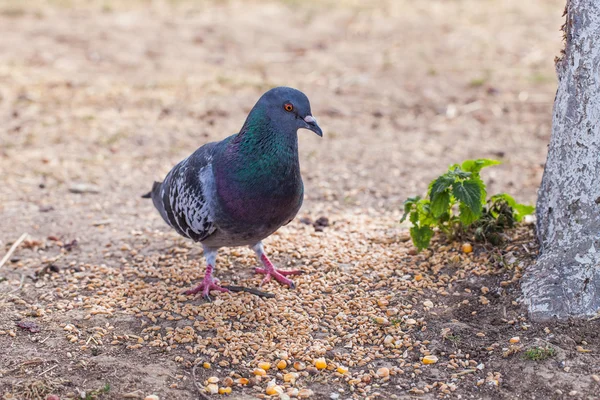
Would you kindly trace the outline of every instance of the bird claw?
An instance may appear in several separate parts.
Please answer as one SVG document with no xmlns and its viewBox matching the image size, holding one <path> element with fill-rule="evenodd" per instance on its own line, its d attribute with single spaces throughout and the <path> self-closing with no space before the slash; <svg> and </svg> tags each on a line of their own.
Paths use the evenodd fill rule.
<svg viewBox="0 0 600 400">
<path fill-rule="evenodd" d="M 262 282 L 261 281 L 261 286 L 269 282 L 273 278 L 281 284 L 286 285 L 294 290 L 296 286 L 293 281 L 284 276 L 291 275 L 297 275 L 302 273 L 304 271 L 296 270 L 287 271 L 285 270 L 278 270 L 274 268 L 256 268 L 255 271 L 257 273 L 266 275 Z"/>
<path fill-rule="evenodd" d="M 200 292 L 202 292 L 202 297 L 206 300 L 210 302 L 213 300 L 210 296 L 210 291 L 214 290 L 222 292 L 229 292 L 229 289 L 224 288 L 218 285 L 218 280 L 211 277 L 205 277 L 203 281 L 199 285 L 192 289 L 190 289 L 184 292 L 185 295 L 195 295 Z"/>
</svg>

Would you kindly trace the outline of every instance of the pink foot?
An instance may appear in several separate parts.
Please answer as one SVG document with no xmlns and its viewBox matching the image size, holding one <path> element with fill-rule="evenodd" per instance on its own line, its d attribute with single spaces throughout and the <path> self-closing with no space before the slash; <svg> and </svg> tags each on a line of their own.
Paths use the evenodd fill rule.
<svg viewBox="0 0 600 400">
<path fill-rule="evenodd" d="M 222 292 L 229 292 L 229 290 L 218 285 L 217 283 L 218 281 L 212 277 L 213 266 L 207 265 L 205 276 L 203 280 L 199 285 L 192 289 L 185 291 L 184 294 L 189 295 L 194 295 L 202 291 L 203 298 L 209 301 L 211 301 L 210 293 L 213 289 Z"/>
<path fill-rule="evenodd" d="M 288 271 L 275 269 L 273 265 L 265 254 L 262 254 L 260 258 L 266 268 L 256 268 L 254 272 L 261 274 L 265 274 L 266 276 L 261 283 L 261 286 L 268 282 L 273 278 L 280 283 L 288 286 L 291 288 L 295 288 L 295 285 L 293 281 L 284 276 L 291 275 L 297 275 L 303 272 L 299 270 L 292 270 Z"/>
</svg>

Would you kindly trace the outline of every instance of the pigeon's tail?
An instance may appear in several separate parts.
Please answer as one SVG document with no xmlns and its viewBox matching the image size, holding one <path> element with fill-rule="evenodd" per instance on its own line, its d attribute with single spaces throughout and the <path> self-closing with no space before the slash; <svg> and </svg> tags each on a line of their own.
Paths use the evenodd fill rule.
<svg viewBox="0 0 600 400">
<path fill-rule="evenodd" d="M 141 198 L 152 198 L 153 194 L 154 193 L 158 193 L 158 192 L 160 189 L 162 182 L 156 182 L 156 180 L 153 184 L 152 190 L 149 192 L 141 196 Z"/>
</svg>

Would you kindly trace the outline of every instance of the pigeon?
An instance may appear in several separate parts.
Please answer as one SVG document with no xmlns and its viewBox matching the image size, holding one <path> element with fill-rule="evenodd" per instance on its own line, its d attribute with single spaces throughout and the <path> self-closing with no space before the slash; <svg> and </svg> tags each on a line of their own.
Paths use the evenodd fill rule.
<svg viewBox="0 0 600 400">
<path fill-rule="evenodd" d="M 273 279 L 282 284 L 294 289 L 294 282 L 285 276 L 300 274 L 299 270 L 277 270 L 265 253 L 262 241 L 280 228 L 293 220 L 302 205 L 304 191 L 298 156 L 298 129 L 307 129 L 322 137 L 323 133 L 312 114 L 310 104 L 306 95 L 300 91 L 289 87 L 276 87 L 263 94 L 250 112 L 239 133 L 230 136 L 219 142 L 206 143 L 177 165 L 168 173 L 163 182 L 154 182 L 151 192 L 142 197 L 152 199 L 154 205 L 166 223 L 182 236 L 201 243 L 207 263 L 203 282 L 184 293 L 192 296 L 202 292 L 203 298 L 210 300 L 210 291 L 228 292 L 227 288 L 219 286 L 219 281 L 213 277 L 218 249 L 222 247 L 249 246 L 256 254 L 263 267 L 254 271 L 265 276 L 261 285 Z"/>
</svg>

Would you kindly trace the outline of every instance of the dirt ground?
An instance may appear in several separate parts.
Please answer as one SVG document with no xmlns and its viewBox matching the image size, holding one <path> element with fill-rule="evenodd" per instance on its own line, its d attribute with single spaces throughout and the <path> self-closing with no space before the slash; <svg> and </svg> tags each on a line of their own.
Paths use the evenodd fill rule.
<svg viewBox="0 0 600 400">
<path fill-rule="evenodd" d="M 426 192 L 428 182 L 453 163 L 486 156 L 504 162 L 485 173 L 490 193 L 506 191 L 522 202 L 534 203 L 551 130 L 552 103 L 556 87 L 553 58 L 560 53 L 563 0 L 295 1 L 142 1 L 0 0 L 0 258 L 24 232 L 29 235 L 0 270 L 0 394 L 5 399 L 45 399 L 49 393 L 64 399 L 133 399 L 155 394 L 161 399 L 228 398 L 203 392 L 209 378 L 218 378 L 217 387 L 232 387 L 231 399 L 263 398 L 272 379 L 286 393 L 317 399 L 461 398 L 466 399 L 600 399 L 600 321 L 538 324 L 529 321 L 519 301 L 519 277 L 537 252 L 531 225 L 520 226 L 501 249 L 475 244 L 475 252 L 463 255 L 460 244 L 436 238 L 432 250 L 417 254 L 407 238 L 407 226 L 399 224 L 401 204 L 406 197 Z M 300 157 L 307 195 L 299 217 L 264 242 L 277 265 L 305 270 L 294 291 L 269 283 L 261 289 L 276 296 L 264 299 L 248 293 L 221 294 L 212 304 L 180 294 L 204 274 L 200 247 L 175 235 L 148 202 L 140 197 L 176 163 L 204 143 L 236 133 L 252 105 L 266 89 L 281 84 L 304 90 L 325 133 L 322 139 L 300 130 Z M 252 271 L 256 263 L 250 249 L 226 249 L 218 256 L 216 276 L 225 282 L 255 288 L 261 281 Z M 253 375 L 260 362 L 272 363 L 264 378 Z M 326 216 L 330 224 L 321 231 L 309 223 Z M 323 357 L 328 367 L 317 371 L 312 363 Z M 436 364 L 422 364 L 429 354 L 438 357 Z"/>
</svg>

